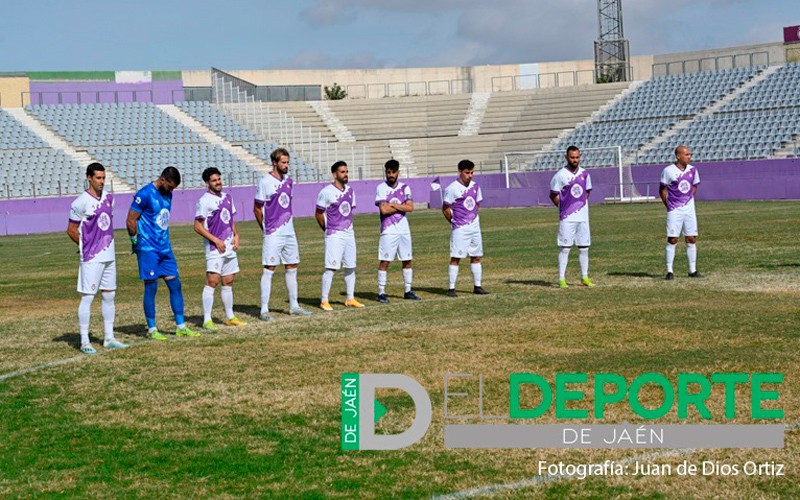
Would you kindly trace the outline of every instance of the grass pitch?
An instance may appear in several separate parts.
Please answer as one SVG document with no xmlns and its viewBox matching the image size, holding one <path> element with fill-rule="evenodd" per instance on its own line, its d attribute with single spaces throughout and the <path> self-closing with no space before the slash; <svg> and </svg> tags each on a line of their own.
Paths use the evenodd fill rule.
<svg viewBox="0 0 800 500">
<path fill-rule="evenodd" d="M 799 421 L 800 269 L 798 204 L 789 202 L 702 202 L 697 205 L 700 228 L 698 267 L 706 279 L 688 280 L 683 242 L 678 245 L 674 282 L 663 282 L 664 212 L 662 205 L 592 206 L 591 289 L 578 287 L 577 250 L 570 255 L 569 290 L 557 289 L 557 216 L 553 208 L 482 210 L 485 297 L 472 296 L 468 263 L 462 262 L 458 299 L 446 298 L 449 228 L 439 212 L 415 212 L 410 219 L 414 241 L 414 287 L 423 302 L 402 301 L 402 278 L 397 262 L 389 269 L 389 306 L 375 302 L 378 216 L 356 216 L 359 257 L 357 295 L 368 307 L 345 311 L 341 272 L 336 274 L 331 298 L 335 313 L 317 310 L 322 266 L 322 235 L 312 219 L 295 220 L 302 257 L 299 275 L 301 303 L 316 314 L 309 318 L 289 317 L 282 270 L 275 272 L 271 305 L 277 321 L 267 325 L 258 321 L 261 240 L 255 222 L 239 223 L 243 244 L 235 290 L 236 314 L 250 325 L 197 339 L 146 340 L 135 258 L 125 254 L 127 238 L 118 230 L 117 337 L 133 347 L 88 358 L 77 351 L 76 246 L 63 234 L 1 238 L 0 393 L 0 496 L 183 497 L 194 496 L 427 497 L 494 485 L 513 485 L 483 490 L 501 498 L 561 498 L 798 497 L 798 426 L 787 431 L 784 450 L 700 450 L 656 455 L 652 463 L 771 461 L 784 464 L 785 476 L 638 476 L 519 482 L 537 476 L 538 460 L 579 464 L 644 457 L 642 450 L 445 450 L 442 443 L 443 409 L 442 385 L 445 373 L 467 372 L 484 375 L 484 413 L 508 413 L 508 373 L 536 372 L 551 380 L 556 372 L 617 372 L 631 379 L 651 370 L 673 378 L 680 372 L 783 372 L 779 403 L 788 425 Z M 340 375 L 347 372 L 408 374 L 425 386 L 433 402 L 433 422 L 424 439 L 405 450 L 345 452 L 339 450 Z M 204 263 L 201 241 L 188 225 L 172 227 L 172 238 L 181 273 L 189 322 L 200 327 Z M 391 432 L 403 430 L 413 417 L 412 404 L 402 394 L 378 395 L 389 411 L 377 428 Z M 158 296 L 158 325 L 163 332 L 175 332 L 163 283 Z M 641 422 L 628 408 L 615 406 L 604 423 Z M 737 391 L 740 408 L 734 423 L 749 423 L 749 391 Z M 92 337 L 101 342 L 102 325 L 98 299 L 93 307 Z M 11 377 L 5 375 L 49 363 L 56 365 Z M 221 303 L 217 292 L 215 320 L 221 320 Z M 677 422 L 674 411 L 659 423 Z M 551 414 L 534 423 L 556 423 Z M 656 406 L 659 392 L 646 396 Z"/>
</svg>

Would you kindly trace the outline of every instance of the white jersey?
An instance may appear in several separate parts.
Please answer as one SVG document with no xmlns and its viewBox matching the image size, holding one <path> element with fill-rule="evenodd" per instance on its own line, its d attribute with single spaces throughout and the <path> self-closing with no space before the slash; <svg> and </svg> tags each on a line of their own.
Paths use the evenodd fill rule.
<svg viewBox="0 0 800 500">
<path fill-rule="evenodd" d="M 470 181 L 469 186 L 466 186 L 457 179 L 447 186 L 444 192 L 443 199 L 443 205 L 451 207 L 451 228 L 454 230 L 464 227 L 480 228 L 478 212 L 479 205 L 482 201 L 482 192 L 480 188 L 474 181 Z"/>
<path fill-rule="evenodd" d="M 559 194 L 559 210 L 560 220 L 564 222 L 589 222 L 589 213 L 588 192 L 592 190 L 591 178 L 587 170 L 579 167 L 574 174 L 567 167 L 563 167 L 551 178 L 550 192 Z"/>
<path fill-rule="evenodd" d="M 673 164 L 666 167 L 662 172 L 660 185 L 666 187 L 668 195 L 667 204 L 667 211 L 672 212 L 677 210 L 688 213 L 694 211 L 694 186 L 700 183 L 699 171 L 692 165 L 687 165 L 685 169 L 681 170 L 677 165 Z"/>
<path fill-rule="evenodd" d="M 276 236 L 294 235 L 292 204 L 293 194 L 293 180 L 287 176 L 280 180 L 271 173 L 262 176 L 257 185 L 255 203 L 263 208 L 264 219 L 263 223 L 265 236 L 277 235 Z"/>
<path fill-rule="evenodd" d="M 207 190 L 197 202 L 195 220 L 203 221 L 203 226 L 214 236 L 224 241 L 226 248 L 225 254 L 221 254 L 212 242 L 204 238 L 205 255 L 207 259 L 222 257 L 231 258 L 237 256 L 233 248 L 233 232 L 234 216 L 237 212 L 230 195 L 224 192 L 218 195 Z"/>
<path fill-rule="evenodd" d="M 377 207 L 383 203 L 402 204 L 412 199 L 410 187 L 401 182 L 396 182 L 395 187 L 391 187 L 385 182 L 381 182 L 376 189 L 376 198 L 375 203 Z M 381 234 L 410 234 L 410 230 L 405 211 L 385 216 L 380 215 L 381 229 Z"/>
<path fill-rule="evenodd" d="M 79 224 L 79 250 L 81 263 L 100 262 L 110 262 L 115 261 L 115 249 L 113 229 L 113 210 L 114 204 L 113 195 L 103 191 L 99 199 L 95 197 L 86 190 L 75 199 L 71 205 L 69 220 Z"/>
<path fill-rule="evenodd" d="M 352 222 L 353 210 L 356 206 L 356 201 L 354 191 L 346 184 L 343 191 L 339 189 L 332 183 L 324 187 L 318 195 L 316 206 L 317 209 L 324 211 L 326 223 L 326 236 L 331 236 L 336 234 L 349 235 L 354 235 L 353 223 Z"/>
</svg>

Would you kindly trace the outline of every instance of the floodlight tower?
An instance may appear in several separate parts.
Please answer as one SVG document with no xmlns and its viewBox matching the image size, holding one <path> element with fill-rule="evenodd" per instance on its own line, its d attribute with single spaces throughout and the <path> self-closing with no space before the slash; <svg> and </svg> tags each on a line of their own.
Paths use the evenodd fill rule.
<svg viewBox="0 0 800 500">
<path fill-rule="evenodd" d="M 598 83 L 619 82 L 631 80 L 631 73 L 629 61 L 629 42 L 624 38 L 621 0 L 598 0 L 599 37 L 594 44 L 596 79 Z"/>
</svg>

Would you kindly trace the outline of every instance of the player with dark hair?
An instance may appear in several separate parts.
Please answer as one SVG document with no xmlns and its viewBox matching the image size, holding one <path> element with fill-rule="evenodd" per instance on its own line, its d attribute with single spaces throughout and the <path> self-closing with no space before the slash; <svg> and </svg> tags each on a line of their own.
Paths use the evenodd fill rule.
<svg viewBox="0 0 800 500">
<path fill-rule="evenodd" d="M 589 264 L 589 249 L 591 242 L 589 220 L 589 196 L 592 189 L 591 178 L 587 170 L 580 167 L 581 151 L 573 145 L 568 147 L 565 156 L 567 165 L 562 168 L 552 177 L 550 187 L 550 198 L 552 202 L 559 210 L 559 227 L 557 239 L 557 244 L 560 248 L 558 259 L 559 281 L 557 285 L 561 288 L 568 288 L 565 276 L 570 251 L 573 244 L 578 246 L 582 285 L 588 287 L 595 286 L 588 276 Z"/>
<path fill-rule="evenodd" d="M 288 174 L 290 155 L 287 149 L 280 147 L 271 152 L 272 171 L 261 178 L 257 185 L 253 208 L 255 219 L 264 233 L 262 248 L 262 263 L 260 319 L 264 321 L 272 321 L 273 317 L 269 314 L 269 305 L 273 275 L 278 264 L 283 264 L 285 269 L 285 280 L 290 307 L 289 312 L 293 315 L 312 315 L 298 304 L 298 293 L 297 276 L 300 259 L 299 248 L 293 224 L 293 179 Z"/>
<path fill-rule="evenodd" d="M 106 178 L 105 166 L 95 162 L 87 166 L 86 175 L 89 186 L 71 205 L 67 234 L 79 247 L 80 260 L 77 290 L 81 295 L 81 300 L 78 310 L 79 329 L 81 345 L 79 350 L 86 354 L 96 354 L 96 349 L 90 344 L 89 335 L 91 305 L 99 288 L 101 292 L 102 302 L 101 308 L 104 322 L 104 339 L 103 346 L 107 348 L 125 348 L 129 345 L 117 341 L 114 336 L 116 275 L 113 217 L 114 196 L 103 189 Z"/>
<path fill-rule="evenodd" d="M 345 161 L 337 161 L 331 167 L 333 182 L 322 189 L 317 198 L 315 217 L 320 227 L 325 233 L 325 269 L 322 276 L 321 299 L 320 307 L 326 311 L 334 310 L 329 302 L 329 294 L 334 274 L 340 267 L 344 267 L 344 278 L 347 296 L 344 306 L 359 308 L 365 307 L 355 299 L 354 294 L 356 279 L 356 246 L 352 216 L 356 203 L 354 192 L 348 185 L 349 171 Z"/>
<path fill-rule="evenodd" d="M 477 183 L 472 180 L 474 172 L 474 163 L 469 160 L 463 160 L 458 163 L 459 177 L 444 190 L 442 212 L 447 220 L 451 225 L 449 277 L 449 289 L 447 293 L 448 297 L 457 297 L 455 288 L 459 271 L 460 258 L 470 257 L 470 267 L 472 272 L 474 284 L 473 293 L 480 295 L 489 294 L 481 287 L 482 277 L 482 269 L 481 258 L 483 254 L 482 237 L 478 212 L 480 203 L 482 199 L 482 192 Z"/>
<path fill-rule="evenodd" d="M 143 306 L 150 338 L 157 340 L 167 340 L 166 336 L 159 332 L 156 325 L 156 310 L 155 303 L 159 277 L 163 278 L 169 290 L 171 307 L 174 314 L 177 327 L 176 335 L 192 337 L 201 336 L 186 325 L 184 315 L 184 302 L 177 264 L 171 245 L 169 229 L 169 222 L 172 204 L 172 192 L 181 183 L 181 175 L 175 167 L 166 167 L 155 181 L 145 186 L 135 194 L 126 222 L 127 230 L 131 240 L 132 250 L 137 256 L 140 278 L 144 283 Z"/>
<path fill-rule="evenodd" d="M 239 248 L 239 235 L 234 220 L 236 208 L 230 195 L 223 191 L 221 172 L 216 167 L 209 167 L 203 171 L 202 178 L 209 188 L 200 198 L 197 203 L 194 226 L 195 232 L 205 238 L 206 274 L 206 285 L 203 290 L 202 297 L 203 315 L 204 313 L 203 328 L 212 332 L 217 330 L 211 317 L 215 290 L 221 281 L 221 298 L 226 319 L 222 323 L 228 326 L 245 326 L 246 324 L 238 319 L 233 312 L 233 283 L 236 275 L 239 271 L 237 252 Z"/>
<path fill-rule="evenodd" d="M 410 230 L 406 215 L 413 211 L 412 193 L 409 186 L 398 180 L 400 164 L 397 160 L 391 159 L 385 163 L 385 182 L 379 184 L 376 189 L 376 198 L 375 202 L 379 209 L 380 215 L 379 259 L 378 276 L 378 301 L 387 304 L 389 300 L 385 292 L 388 268 L 391 261 L 398 257 L 402 263 L 404 287 L 404 299 L 413 300 L 420 300 L 412 290 L 412 246 Z"/>
</svg>

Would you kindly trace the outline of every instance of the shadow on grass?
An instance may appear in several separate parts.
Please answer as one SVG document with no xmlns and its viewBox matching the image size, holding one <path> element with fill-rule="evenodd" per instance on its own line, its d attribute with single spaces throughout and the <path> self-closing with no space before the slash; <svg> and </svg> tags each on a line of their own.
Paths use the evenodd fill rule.
<svg viewBox="0 0 800 500">
<path fill-rule="evenodd" d="M 412 289 L 416 292 L 423 292 L 428 293 L 433 295 L 437 295 L 446 296 L 448 290 L 444 288 L 434 287 L 415 287 Z"/>
<path fill-rule="evenodd" d="M 554 282 L 541 280 L 505 280 L 505 284 L 515 284 L 529 286 L 533 286 L 546 287 L 548 288 L 556 286 Z"/>
<path fill-rule="evenodd" d="M 644 272 L 608 272 L 607 275 L 610 276 L 636 277 L 641 278 L 659 278 L 664 277 L 660 274 L 656 274 Z"/>
<path fill-rule="evenodd" d="M 69 332 L 61 335 L 52 339 L 53 342 L 62 342 L 79 351 L 81 345 L 80 334 L 77 332 Z M 98 339 L 90 334 L 90 342 L 95 343 L 102 342 L 102 339 Z"/>
</svg>

